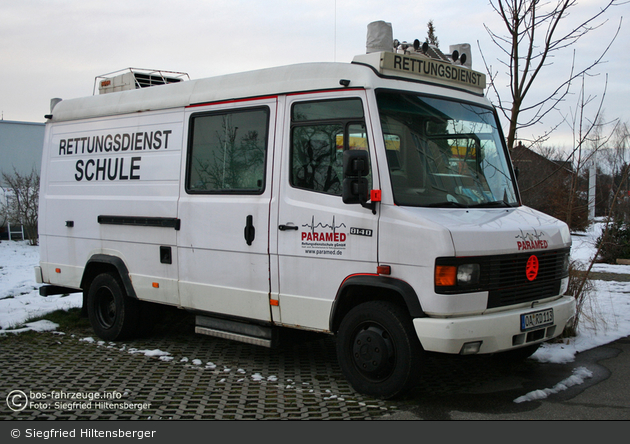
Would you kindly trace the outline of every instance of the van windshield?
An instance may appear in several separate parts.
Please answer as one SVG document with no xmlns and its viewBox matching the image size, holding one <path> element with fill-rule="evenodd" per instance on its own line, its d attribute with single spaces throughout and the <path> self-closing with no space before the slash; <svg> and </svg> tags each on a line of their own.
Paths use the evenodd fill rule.
<svg viewBox="0 0 630 444">
<path fill-rule="evenodd" d="M 436 207 L 506 207 L 519 205 L 516 191 L 493 111 L 476 105 L 400 92 L 383 91 L 376 93 L 388 164 L 396 205 Z"/>
</svg>

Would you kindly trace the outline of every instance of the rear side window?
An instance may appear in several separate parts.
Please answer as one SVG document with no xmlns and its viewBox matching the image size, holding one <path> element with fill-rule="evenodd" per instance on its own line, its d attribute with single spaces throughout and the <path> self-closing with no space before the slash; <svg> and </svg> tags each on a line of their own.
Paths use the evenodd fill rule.
<svg viewBox="0 0 630 444">
<path fill-rule="evenodd" d="M 216 193 L 259 194 L 263 192 L 265 187 L 265 168 L 268 134 L 269 108 L 261 108 L 204 114 L 196 114 L 191 117 L 190 128 L 186 188 L 189 193 Z"/>
</svg>

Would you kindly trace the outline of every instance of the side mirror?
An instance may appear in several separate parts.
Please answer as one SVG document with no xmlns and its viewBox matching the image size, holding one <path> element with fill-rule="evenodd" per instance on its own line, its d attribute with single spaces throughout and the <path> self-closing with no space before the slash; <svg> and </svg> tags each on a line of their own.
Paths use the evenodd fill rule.
<svg viewBox="0 0 630 444">
<path fill-rule="evenodd" d="M 369 184 L 366 176 L 370 173 L 369 162 L 369 156 L 367 150 L 346 150 L 343 154 L 343 170 L 344 174 L 342 194 L 342 199 L 345 204 L 361 204 L 363 207 L 371 209 L 375 214 L 375 202 L 368 204 L 369 194 Z"/>
<path fill-rule="evenodd" d="M 368 182 L 365 176 L 369 175 L 369 159 L 367 151 L 363 150 L 346 150 L 343 154 L 343 173 L 344 177 L 343 182 L 342 198 L 344 203 L 349 204 L 360 204 L 368 201 Z"/>
<path fill-rule="evenodd" d="M 369 158 L 367 150 L 346 150 L 343 154 L 343 169 L 344 177 L 366 177 L 369 173 Z"/>
<path fill-rule="evenodd" d="M 365 178 L 345 178 L 343 182 L 343 186 L 342 199 L 345 204 L 362 204 L 367 202 L 368 198 L 368 180 Z"/>
</svg>

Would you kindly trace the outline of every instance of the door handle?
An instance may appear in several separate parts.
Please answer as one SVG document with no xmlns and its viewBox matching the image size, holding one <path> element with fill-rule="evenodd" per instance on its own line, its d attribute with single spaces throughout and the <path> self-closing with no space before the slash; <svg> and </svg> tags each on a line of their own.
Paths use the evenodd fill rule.
<svg viewBox="0 0 630 444">
<path fill-rule="evenodd" d="M 279 227 L 278 227 L 280 231 L 295 230 L 297 231 L 299 229 L 298 226 L 292 225 L 286 225 L 282 224 L 284 225 L 279 225 Z"/>
<path fill-rule="evenodd" d="M 244 231 L 244 235 L 247 245 L 251 246 L 255 238 L 255 228 L 253 224 L 253 217 L 252 215 L 248 215 L 246 219 L 246 225 Z"/>
</svg>

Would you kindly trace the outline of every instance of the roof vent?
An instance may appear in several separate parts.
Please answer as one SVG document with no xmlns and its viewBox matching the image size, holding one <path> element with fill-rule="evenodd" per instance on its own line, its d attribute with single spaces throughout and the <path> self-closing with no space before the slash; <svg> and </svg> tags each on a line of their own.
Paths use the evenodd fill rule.
<svg viewBox="0 0 630 444">
<path fill-rule="evenodd" d="M 385 51 L 391 51 L 393 43 L 393 32 L 391 23 L 383 21 L 376 21 L 369 24 L 368 25 L 366 44 L 366 53 L 369 53 Z"/>
<path fill-rule="evenodd" d="M 153 70 L 134 68 L 125 69 L 95 77 L 95 81 L 93 94 L 95 94 L 97 85 L 99 90 L 99 94 L 104 94 L 114 92 L 137 89 L 142 88 L 179 82 L 190 79 L 187 73 L 158 70 Z"/>
</svg>

